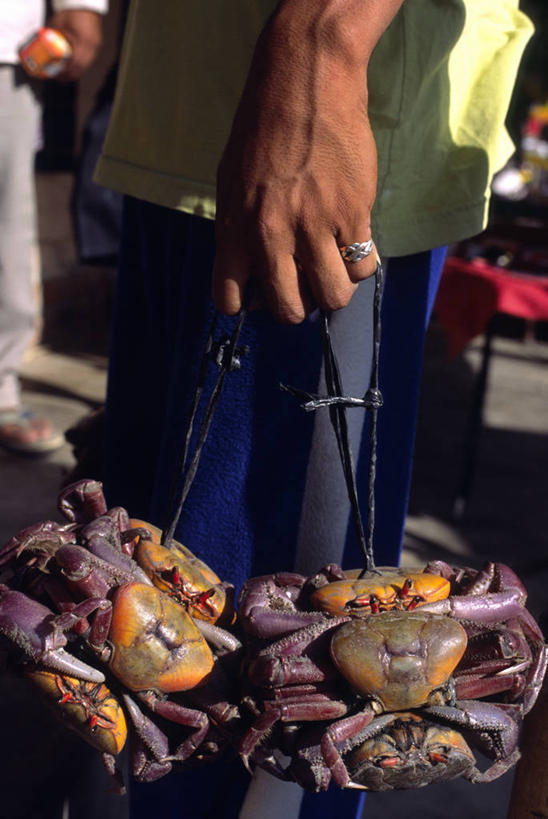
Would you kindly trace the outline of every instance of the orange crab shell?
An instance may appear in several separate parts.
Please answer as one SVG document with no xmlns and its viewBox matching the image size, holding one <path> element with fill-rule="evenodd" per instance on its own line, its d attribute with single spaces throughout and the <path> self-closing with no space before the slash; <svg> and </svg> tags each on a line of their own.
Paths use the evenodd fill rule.
<svg viewBox="0 0 548 819">
<path fill-rule="evenodd" d="M 113 651 L 109 666 L 113 673 L 132 691 L 156 690 L 165 693 L 189 690 L 203 682 L 212 669 L 214 661 L 211 650 L 190 617 L 181 606 L 155 587 L 137 583 L 131 583 L 118 588 L 113 597 L 113 615 L 109 635 Z"/>
<path fill-rule="evenodd" d="M 190 561 L 203 575 L 206 580 L 211 584 L 218 584 L 222 581 L 209 566 L 198 558 L 186 547 L 178 541 L 173 540 L 169 551 L 175 553 L 182 561 Z M 162 531 L 157 527 L 139 519 L 132 518 L 130 522 L 133 528 L 139 528 L 143 527 L 151 531 L 151 536 L 150 541 L 155 544 L 162 545 Z"/>
<path fill-rule="evenodd" d="M 356 691 L 364 697 L 373 697 L 381 703 L 385 712 L 398 711 L 417 708 L 431 701 L 437 689 L 444 687 L 465 651 L 467 643 L 466 631 L 458 622 L 444 615 L 417 612 L 384 612 L 374 617 L 350 620 L 336 630 L 331 640 L 331 656 L 339 671 Z"/>
<path fill-rule="evenodd" d="M 360 569 L 346 571 L 347 579 L 329 583 L 314 591 L 310 596 L 310 602 L 314 608 L 333 615 L 349 614 L 363 616 L 380 611 L 388 611 L 394 609 L 412 609 L 423 604 L 447 598 L 450 591 L 450 582 L 443 577 L 418 570 L 384 567 L 379 569 L 380 574 L 372 572 L 359 579 Z"/>
<path fill-rule="evenodd" d="M 78 733 L 83 739 L 101 752 L 116 755 L 123 749 L 127 738 L 127 725 L 124 713 L 119 702 L 104 684 L 93 683 L 46 670 L 25 671 L 25 675 L 39 689 L 49 705 L 53 706 L 57 715 L 61 717 L 70 728 Z"/>
</svg>

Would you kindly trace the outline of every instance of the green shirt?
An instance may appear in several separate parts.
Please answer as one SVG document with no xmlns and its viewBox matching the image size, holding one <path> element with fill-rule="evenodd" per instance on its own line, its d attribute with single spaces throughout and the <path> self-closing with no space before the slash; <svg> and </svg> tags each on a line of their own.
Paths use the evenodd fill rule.
<svg viewBox="0 0 548 819">
<path fill-rule="evenodd" d="M 379 180 L 372 227 L 379 251 L 386 256 L 406 255 L 446 244 L 480 232 L 484 225 L 490 180 L 514 150 L 503 125 L 521 53 L 533 30 L 529 19 L 517 9 L 518 0 L 406 0 L 374 51 L 368 70 L 369 112 L 379 156 Z M 209 218 L 215 218 L 215 171 L 228 136 L 259 32 L 277 3 L 273 0 L 132 0 L 111 123 L 96 173 L 96 182 L 148 201 Z"/>
</svg>

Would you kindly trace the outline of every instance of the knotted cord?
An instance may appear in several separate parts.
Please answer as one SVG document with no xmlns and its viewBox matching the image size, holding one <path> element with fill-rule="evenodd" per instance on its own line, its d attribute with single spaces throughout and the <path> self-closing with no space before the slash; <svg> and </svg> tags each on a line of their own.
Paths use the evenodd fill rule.
<svg viewBox="0 0 548 819">
<path fill-rule="evenodd" d="M 338 364 L 334 351 L 329 330 L 328 313 L 321 311 L 320 326 L 322 335 L 324 364 L 327 396 L 320 396 L 291 386 L 279 385 L 283 389 L 296 397 L 305 411 L 311 412 L 328 406 L 331 421 L 335 434 L 359 545 L 364 556 L 365 566 L 360 577 L 369 571 L 375 571 L 373 539 L 374 535 L 375 509 L 374 487 L 376 472 L 377 448 L 377 420 L 378 410 L 382 405 L 382 397 L 379 387 L 379 360 L 381 325 L 381 308 L 384 279 L 382 267 L 379 262 L 375 275 L 375 287 L 373 307 L 373 349 L 370 382 L 369 387 L 362 399 L 344 395 Z M 367 534 L 365 534 L 359 504 L 352 453 L 349 441 L 346 409 L 357 407 L 365 408 L 370 414 L 369 435 L 368 504 Z"/>
</svg>

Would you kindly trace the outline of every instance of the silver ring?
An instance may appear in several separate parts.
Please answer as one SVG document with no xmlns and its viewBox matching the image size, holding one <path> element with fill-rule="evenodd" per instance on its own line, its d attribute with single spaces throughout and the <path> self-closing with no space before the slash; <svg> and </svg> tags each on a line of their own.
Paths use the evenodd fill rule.
<svg viewBox="0 0 548 819">
<path fill-rule="evenodd" d="M 351 262 L 360 262 L 373 252 L 373 240 L 369 240 L 361 243 L 355 242 L 349 245 L 341 246 L 338 248 L 344 261 Z"/>
</svg>

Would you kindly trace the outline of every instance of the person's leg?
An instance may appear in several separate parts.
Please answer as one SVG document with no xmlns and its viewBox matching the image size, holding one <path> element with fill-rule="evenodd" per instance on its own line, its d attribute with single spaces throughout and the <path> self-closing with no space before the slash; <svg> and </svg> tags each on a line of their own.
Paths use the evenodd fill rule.
<svg viewBox="0 0 548 819">
<path fill-rule="evenodd" d="M 176 535 L 238 590 L 249 576 L 293 567 L 298 536 L 302 544 L 307 525 L 299 523 L 308 482 L 310 442 L 314 436 L 320 472 L 331 486 L 339 487 L 339 463 L 322 451 L 321 440 L 332 442 L 330 434 L 316 434 L 316 425 L 324 426 L 325 415 L 308 416 L 293 397 L 279 390 L 280 382 L 318 392 L 321 366 L 321 340 L 317 319 L 296 327 L 277 325 L 268 315 L 256 313 L 247 318 L 240 343 L 249 347 L 240 370 L 229 375 Z M 214 255 L 212 223 L 132 200 L 126 206 L 107 408 L 107 491 L 109 503 L 126 505 L 132 514 L 164 525 L 169 494 L 183 440 L 189 406 L 212 309 L 210 301 L 210 272 Z M 163 815 L 176 815 L 176 806 L 184 801 L 187 817 L 206 815 L 237 816 L 250 779 L 237 759 L 133 790 L 132 814 L 143 817 L 161 798 Z M 326 560 L 341 556 L 335 545 L 343 541 L 348 518 L 343 491 L 326 504 L 328 527 L 320 526 Z M 362 348 L 370 343 L 366 324 L 353 340 L 353 355 L 346 358 L 343 373 L 351 387 L 363 392 L 368 384 L 369 361 L 365 355 L 365 372 L 358 373 Z M 357 298 L 353 309 L 334 318 L 331 329 L 337 343 L 361 302 Z M 303 545 L 301 561 L 316 569 L 314 551 Z M 363 421 L 363 413 L 356 413 L 352 421 L 356 446 Z M 363 286 L 365 313 L 373 291 L 372 281 Z M 222 318 L 219 335 L 229 332 L 235 320 Z M 285 786 L 268 777 L 271 787 L 285 792 Z M 293 816 L 298 812 L 301 794 L 298 788 L 297 793 Z M 217 372 L 212 363 L 208 389 Z M 267 787 L 266 801 L 272 801 L 271 788 Z M 287 804 L 285 795 L 277 803 Z"/>
<path fill-rule="evenodd" d="M 20 70 L 11 65 L 0 66 L 0 372 L 0 445 L 15 452 L 45 452 L 56 448 L 62 444 L 63 438 L 53 431 L 47 420 L 21 410 L 19 376 L 23 356 L 35 333 L 38 304 L 35 290 L 34 261 L 36 247 L 35 183 L 33 169 L 38 131 L 39 107 L 33 91 L 27 83 L 19 80 Z"/>
<path fill-rule="evenodd" d="M 377 455 L 375 537 L 376 558 L 379 565 L 395 565 L 399 563 L 412 469 L 414 441 L 422 371 L 424 340 L 446 253 L 446 248 L 439 248 L 424 253 L 388 260 L 382 311 L 382 335 L 380 351 L 380 387 L 383 397 L 383 405 L 378 414 L 378 451 Z M 361 499 L 367 497 L 366 487 L 367 465 L 369 453 L 367 436 L 363 436 L 360 450 L 358 472 Z M 353 531 L 349 530 L 348 549 L 355 543 Z"/>
<path fill-rule="evenodd" d="M 229 375 L 176 535 L 237 589 L 252 575 L 297 567 L 312 572 L 328 560 L 340 560 L 346 530 L 351 531 L 342 473 L 326 411 L 304 414 L 293 397 L 279 391 L 279 381 L 314 392 L 321 391 L 321 342 L 317 322 L 312 319 L 297 327 L 282 327 L 263 314 L 251 314 L 245 324 L 240 344 L 250 346 L 239 370 Z M 198 366 L 212 312 L 210 301 L 210 273 L 214 252 L 212 223 L 132 200 L 127 203 L 107 406 L 107 488 L 109 504 L 123 504 L 135 515 L 163 526 L 168 512 L 168 497 L 181 447 Z M 164 817 L 177 816 L 177 806 L 185 804 L 185 814 L 191 818 L 216 813 L 226 819 L 237 816 L 249 781 L 238 761 L 229 760 L 133 790 L 132 816 L 139 818 L 161 803 Z M 371 309 L 373 281 L 363 283 L 352 307 L 333 316 L 331 325 L 347 393 L 363 394 L 368 383 L 371 352 Z M 242 811 L 256 810 L 257 800 L 278 805 L 287 819 L 297 814 L 301 797 L 265 775 L 252 789 Z M 337 792 L 304 798 L 301 817 L 344 811 L 350 815 L 358 809 L 355 794 Z M 352 409 L 349 414 L 353 444 L 358 449 L 365 412 Z M 344 565 L 357 565 L 359 558 L 347 548 Z M 392 502 L 404 503 L 398 517 L 405 515 L 406 494 L 398 492 Z M 422 339 L 426 313 L 416 312 Z M 221 319 L 222 331 L 228 333 L 235 320 Z M 398 452 L 386 446 L 387 457 L 398 458 Z M 385 563 L 387 550 L 380 546 L 380 560 Z M 212 364 L 208 388 L 216 375 Z M 386 320 L 387 331 L 397 321 Z"/>
<path fill-rule="evenodd" d="M 123 241 L 107 405 L 107 490 L 110 501 L 127 506 L 132 513 L 163 526 L 167 517 L 170 488 L 176 472 L 199 363 L 213 311 L 210 300 L 210 274 L 213 258 L 213 223 L 135 201 L 128 202 L 124 234 L 132 239 Z M 312 424 L 294 399 L 279 389 L 279 382 L 303 385 L 303 372 L 309 380 L 308 387 L 316 389 L 321 359 L 321 343 L 316 323 L 295 327 L 277 325 L 267 314 L 252 313 L 244 325 L 241 344 L 250 347 L 240 370 L 228 375 L 199 468 L 177 531 L 185 543 L 239 588 L 250 575 L 273 570 L 277 564 L 292 565 Z M 230 332 L 235 320 L 221 318 L 218 337 Z M 210 389 L 218 371 L 211 363 L 206 392 Z"/>
<path fill-rule="evenodd" d="M 349 512 L 334 436 L 325 409 L 310 416 L 302 410 L 295 398 L 279 389 L 280 382 L 316 392 L 324 390 L 321 380 L 322 343 L 316 316 L 298 326 L 281 326 L 264 313 L 250 313 L 244 325 L 240 344 L 250 347 L 240 370 L 228 375 L 191 492 L 184 507 L 178 533 L 185 543 L 239 588 L 248 576 L 288 567 L 313 572 L 324 561 L 341 559 Z M 126 211 L 126 234 L 131 240 L 123 243 L 107 405 L 107 491 L 111 502 L 127 506 L 132 513 L 162 526 L 166 521 L 170 487 L 175 476 L 200 359 L 212 310 L 210 299 L 210 271 L 214 255 L 212 223 L 130 199 Z M 349 307 L 331 317 L 331 333 L 338 348 L 345 391 L 363 395 L 368 385 L 371 353 L 371 316 L 374 281 L 365 281 Z M 348 413 L 353 446 L 358 449 L 365 413 L 354 409 Z M 230 332 L 235 320 L 221 317 L 218 337 Z M 211 388 L 217 369 L 211 364 L 206 392 Z"/>
<path fill-rule="evenodd" d="M 23 355 L 32 338 L 36 316 L 32 261 L 35 237 L 35 200 L 32 168 L 38 127 L 38 111 L 29 86 L 16 84 L 14 66 L 0 66 L 0 203 L 0 409 L 15 408 L 20 404 L 18 375 Z"/>
</svg>

